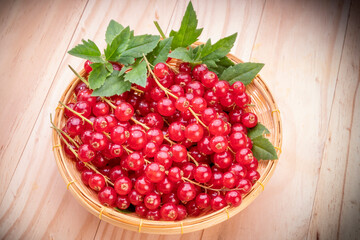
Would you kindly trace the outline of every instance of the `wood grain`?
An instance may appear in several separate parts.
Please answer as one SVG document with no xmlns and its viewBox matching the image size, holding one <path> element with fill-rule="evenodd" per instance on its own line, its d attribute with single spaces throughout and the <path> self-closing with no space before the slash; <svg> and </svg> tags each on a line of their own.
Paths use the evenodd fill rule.
<svg viewBox="0 0 360 240">
<path fill-rule="evenodd" d="M 67 55 L 67 50 L 79 43 L 82 38 L 94 40 L 101 48 L 105 47 L 104 34 L 108 22 L 113 19 L 130 26 L 138 34 L 157 32 L 151 21 L 158 20 L 165 32 L 178 28 L 188 0 L 85 1 L 47 1 L 18 0 L 1 2 L 0 13 L 0 94 L 0 183 L 0 239 L 152 239 L 349 239 L 359 239 L 360 231 L 360 166 L 359 162 L 360 144 L 360 98 L 359 93 L 360 71 L 360 33 L 359 2 L 347 0 L 321 1 L 303 0 L 212 1 L 198 0 L 193 2 L 200 24 L 204 29 L 200 42 L 211 37 L 213 42 L 223 37 L 239 31 L 238 38 L 232 51 L 240 59 L 266 63 L 261 74 L 270 88 L 279 106 L 284 126 L 284 139 L 281 159 L 273 177 L 259 198 L 242 212 L 224 223 L 205 230 L 183 235 L 160 236 L 126 231 L 101 221 L 82 208 L 68 191 L 58 172 L 51 150 L 51 132 L 49 126 L 49 115 L 56 108 L 58 99 L 73 76 L 66 66 L 70 64 L 77 69 L 82 68 L 83 60 Z"/>
</svg>

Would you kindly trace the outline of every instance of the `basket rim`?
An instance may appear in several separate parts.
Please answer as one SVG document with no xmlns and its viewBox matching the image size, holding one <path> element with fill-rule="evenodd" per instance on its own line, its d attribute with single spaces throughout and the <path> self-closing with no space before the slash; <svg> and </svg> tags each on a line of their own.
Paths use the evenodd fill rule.
<svg viewBox="0 0 360 240">
<path fill-rule="evenodd" d="M 278 147 L 277 151 L 278 159 L 274 160 L 269 160 L 264 172 L 260 177 L 261 181 L 255 183 L 249 193 L 244 196 L 242 204 L 237 207 L 226 207 L 217 211 L 198 217 L 192 218 L 188 218 L 182 221 L 154 221 L 128 215 L 117 211 L 111 208 L 105 207 L 92 199 L 89 195 L 81 190 L 83 183 L 74 181 L 75 177 L 70 172 L 66 162 L 69 162 L 63 152 L 62 148 L 58 148 L 54 149 L 54 154 L 59 171 L 72 195 L 90 212 L 101 219 L 120 227 L 131 230 L 148 233 L 167 234 L 171 234 L 191 232 L 209 227 L 228 219 L 246 208 L 262 191 L 272 176 L 277 165 L 281 154 L 282 138 L 282 124 L 279 111 L 278 114 L 270 114 L 274 124 L 275 132 L 270 134 L 275 134 L 274 146 Z M 271 92 L 266 84 L 258 74 L 252 82 L 260 91 L 265 98 L 272 112 L 279 110 Z M 75 76 L 64 92 L 61 98 L 61 102 L 69 98 L 80 79 Z M 57 108 L 55 112 L 54 124 L 60 128 L 59 124 L 64 114 L 64 110 Z M 61 144 L 60 138 L 57 134 L 55 130 L 53 130 L 52 142 L 54 146 Z M 226 55 L 235 63 L 244 62 L 232 54 Z M 83 69 L 80 73 L 81 76 L 86 75 Z M 196 41 L 195 45 L 203 44 Z"/>
</svg>

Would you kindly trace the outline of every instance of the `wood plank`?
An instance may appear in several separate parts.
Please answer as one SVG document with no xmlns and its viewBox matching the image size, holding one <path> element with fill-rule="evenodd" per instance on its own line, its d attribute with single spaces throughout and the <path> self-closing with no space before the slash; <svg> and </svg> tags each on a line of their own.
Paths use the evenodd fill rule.
<svg viewBox="0 0 360 240">
<path fill-rule="evenodd" d="M 66 189 L 66 185 L 58 172 L 51 148 L 51 133 L 49 121 L 49 113 L 54 112 L 63 91 L 74 76 L 67 66 L 69 64 L 80 70 L 85 61 L 66 54 L 52 84 L 38 118 L 32 130 L 27 144 L 14 174 L 8 187 L 0 206 L 0 238 L 15 239 L 19 238 L 34 239 L 44 238 L 49 239 L 73 239 L 78 238 L 89 239 L 94 238 L 100 220 L 81 207 Z M 162 24 L 166 24 L 176 3 L 163 0 L 159 1 L 150 1 L 145 4 L 141 1 L 89 1 L 74 34 L 73 38 L 67 49 L 63 49 L 63 55 L 68 50 L 80 42 L 82 38 L 87 39 L 92 39 L 104 48 L 104 36 L 107 25 L 112 18 L 126 25 L 130 25 L 137 34 L 146 33 L 158 33 L 152 22 L 155 18 Z M 116 228 L 109 224 L 109 228 Z M 105 221 L 102 225 L 108 225 Z"/>
<path fill-rule="evenodd" d="M 356 1 L 352 3 L 340 68 L 335 90 L 334 102 L 332 108 L 325 149 L 320 172 L 316 195 L 308 237 L 310 239 L 358 239 L 360 235 L 360 178 L 359 174 L 360 170 L 358 157 L 360 152 L 359 146 L 360 134 L 360 98 L 359 94 L 360 72 L 360 48 L 358 45 L 360 38 L 359 30 L 360 26 L 360 18 L 358 12 L 360 8 L 360 3 Z"/>
<path fill-rule="evenodd" d="M 321 1 L 291 1 L 269 0 L 265 3 L 263 15 L 250 60 L 265 63 L 265 67 L 260 74 L 269 86 L 279 106 L 283 124 L 283 139 L 282 154 L 277 168 L 272 179 L 266 187 L 264 192 L 245 210 L 225 223 L 204 231 L 204 237 L 219 237 L 223 239 L 231 239 L 235 236 L 239 239 L 304 239 L 307 235 L 322 151 L 324 144 L 325 132 L 328 121 L 345 32 L 349 2 L 333 1 L 329 2 Z"/>
<path fill-rule="evenodd" d="M 0 180 L 3 186 L 0 190 L 0 203 L 12 177 L 19 160 L 39 113 L 48 91 L 73 34 L 87 0 L 75 1 L 48 1 L 44 0 L 36 1 L 6 1 L 1 3 L 0 32 L 0 43 L 1 47 L 0 62 L 1 85 L 0 92 L 0 109 L 2 113 L 0 119 L 0 160 L 0 167 L 1 171 Z"/>
</svg>

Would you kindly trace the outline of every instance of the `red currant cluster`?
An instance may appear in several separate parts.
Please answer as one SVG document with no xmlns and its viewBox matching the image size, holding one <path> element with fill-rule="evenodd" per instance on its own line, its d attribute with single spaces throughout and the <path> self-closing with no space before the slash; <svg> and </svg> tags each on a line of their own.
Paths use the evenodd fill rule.
<svg viewBox="0 0 360 240">
<path fill-rule="evenodd" d="M 99 201 L 105 206 L 116 207 L 121 210 L 132 209 L 141 217 L 153 220 L 181 220 L 189 216 L 199 216 L 203 211 L 221 209 L 228 205 L 240 206 L 243 195 L 248 193 L 260 176 L 257 171 L 258 161 L 252 154 L 252 141 L 247 136 L 247 129 L 257 126 L 257 115 L 246 110 L 251 98 L 245 93 L 245 85 L 241 82 L 236 82 L 231 85 L 225 81 L 219 81 L 218 76 L 204 65 L 197 65 L 192 70 L 188 63 L 181 63 L 177 70 L 164 63 L 158 63 L 152 72 L 150 66 L 146 87 L 134 85 L 131 91 L 108 98 L 94 97 L 86 82 L 79 83 L 75 89 L 76 101 L 65 104 L 66 124 L 62 130 L 58 130 L 65 144 L 64 149 L 67 156 L 76 161 L 76 167 L 80 171 L 83 183 L 98 192 Z M 90 72 L 91 68 L 88 61 L 85 65 L 85 71 Z"/>
</svg>

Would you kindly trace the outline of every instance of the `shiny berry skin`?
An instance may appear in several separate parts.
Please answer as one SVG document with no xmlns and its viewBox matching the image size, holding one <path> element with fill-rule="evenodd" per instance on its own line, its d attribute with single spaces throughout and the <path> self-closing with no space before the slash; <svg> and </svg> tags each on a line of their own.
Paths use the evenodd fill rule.
<svg viewBox="0 0 360 240">
<path fill-rule="evenodd" d="M 83 183 L 87 186 L 89 185 L 89 178 L 94 174 L 95 174 L 93 170 L 89 169 L 85 168 L 87 169 L 84 169 L 81 173 L 81 179 Z"/>
<path fill-rule="evenodd" d="M 96 116 L 103 116 L 109 114 L 110 108 L 108 104 L 104 102 L 96 102 L 93 107 L 92 110 L 93 114 Z"/>
<path fill-rule="evenodd" d="M 91 146 L 94 150 L 99 151 L 106 149 L 108 146 L 109 142 L 105 134 L 97 132 L 94 132 L 91 137 L 90 141 L 89 141 Z"/>
<path fill-rule="evenodd" d="M 177 74 L 176 74 L 174 78 L 174 82 L 175 84 L 180 86 L 184 86 L 190 82 L 192 81 L 191 75 L 189 73 L 181 72 Z"/>
<path fill-rule="evenodd" d="M 168 177 L 165 177 L 162 181 L 156 184 L 156 187 L 157 191 L 163 194 L 168 194 L 172 192 L 174 190 L 175 184 L 174 182 L 170 181 Z"/>
<path fill-rule="evenodd" d="M 164 167 L 165 169 L 166 170 L 170 168 L 172 164 L 172 159 L 169 153 L 170 152 L 164 151 L 159 151 L 155 154 L 154 159 L 154 160 L 157 164 L 158 163 Z"/>
<path fill-rule="evenodd" d="M 201 193 L 197 195 L 195 199 L 195 202 L 198 208 L 203 209 L 204 209 L 210 206 L 211 198 L 207 193 Z"/>
<path fill-rule="evenodd" d="M 88 162 L 94 159 L 95 157 L 95 153 L 93 149 L 91 148 L 89 144 L 83 144 L 79 147 L 78 151 L 78 155 L 79 159 L 83 162 Z"/>
<path fill-rule="evenodd" d="M 170 116 L 174 114 L 176 109 L 173 102 L 168 98 L 163 98 L 159 100 L 157 106 L 158 113 L 164 116 Z"/>
<path fill-rule="evenodd" d="M 96 102 L 97 97 L 91 96 L 93 91 L 89 89 L 85 89 L 81 91 L 77 94 L 77 101 L 86 101 L 90 104 L 91 108 Z"/>
<path fill-rule="evenodd" d="M 160 214 L 163 220 L 168 221 L 173 221 L 177 219 L 178 215 L 178 210 L 177 205 L 176 205 L 172 203 L 165 203 L 160 209 Z"/>
<path fill-rule="evenodd" d="M 252 139 L 251 140 L 248 136 L 247 139 L 246 149 L 247 148 L 252 149 L 253 148 L 253 144 Z"/>
<path fill-rule="evenodd" d="M 241 122 L 244 126 L 248 128 L 252 128 L 256 126 L 258 122 L 258 120 L 256 114 L 255 114 L 251 112 L 248 112 L 241 115 Z"/>
<path fill-rule="evenodd" d="M 168 203 L 180 204 L 179 203 L 180 201 L 177 196 L 176 193 L 172 192 L 168 194 L 163 194 L 162 197 L 162 202 L 163 204 Z"/>
<path fill-rule="evenodd" d="M 184 96 L 185 95 L 184 90 L 180 85 L 177 85 L 175 84 L 173 85 L 169 88 L 170 92 L 174 94 L 175 96 L 180 97 Z"/>
<path fill-rule="evenodd" d="M 165 93 L 160 87 L 156 86 L 154 87 L 150 90 L 150 94 L 151 100 L 155 101 L 159 101 L 161 99 L 165 97 Z M 148 100 L 150 100 L 149 98 Z"/>
<path fill-rule="evenodd" d="M 121 144 L 125 143 L 130 136 L 129 130 L 128 132 L 124 127 L 120 126 L 115 126 L 111 131 L 111 139 L 114 143 L 118 144 L 122 145 Z"/>
<path fill-rule="evenodd" d="M 192 73 L 193 77 L 197 80 L 199 81 L 201 80 L 201 76 L 207 72 L 208 72 L 208 68 L 203 64 L 199 64 L 201 65 L 197 65 L 193 68 Z"/>
<path fill-rule="evenodd" d="M 124 170 L 118 165 L 110 169 L 109 173 L 109 177 L 112 182 L 115 182 L 118 178 L 122 177 L 127 176 L 127 172 Z"/>
<path fill-rule="evenodd" d="M 233 163 L 229 168 L 228 171 L 231 172 L 239 179 L 245 178 L 247 174 L 247 168 L 237 163 Z"/>
<path fill-rule="evenodd" d="M 169 69 L 165 63 L 159 62 L 161 63 L 157 63 L 154 68 L 154 74 L 159 78 L 164 78 L 167 74 L 168 76 L 170 71 Z"/>
<path fill-rule="evenodd" d="M 150 114 L 150 106 L 149 102 L 148 102 L 144 99 L 140 101 L 137 110 L 136 108 L 136 113 L 141 115 L 142 116 L 146 116 L 149 112 Z"/>
<path fill-rule="evenodd" d="M 229 91 L 230 87 L 229 83 L 227 81 L 221 80 L 223 81 L 219 81 L 214 84 L 213 91 L 215 95 L 216 96 L 220 98 L 221 97 L 225 97 Z"/>
<path fill-rule="evenodd" d="M 76 116 L 73 112 L 68 109 L 69 108 L 71 109 L 74 110 L 75 104 L 76 103 L 69 103 L 65 105 L 68 107 L 68 108 L 64 108 L 64 112 L 65 116 L 69 118 L 69 117 Z"/>
<path fill-rule="evenodd" d="M 148 127 L 153 128 L 162 129 L 164 124 L 164 121 L 162 117 L 159 113 L 149 113 L 145 118 L 145 123 Z"/>
<path fill-rule="evenodd" d="M 198 123 L 193 123 L 186 126 L 185 133 L 185 137 L 192 141 L 193 142 L 197 142 L 201 140 L 204 134 L 204 130 L 202 126 Z"/>
<path fill-rule="evenodd" d="M 116 118 L 120 121 L 128 121 L 134 114 L 134 109 L 132 105 L 128 103 L 124 102 L 122 102 L 117 106 L 115 110 L 115 114 Z"/>
<path fill-rule="evenodd" d="M 223 186 L 226 188 L 230 189 L 234 188 L 234 187 L 236 183 L 236 178 L 235 174 L 234 174 L 231 172 L 225 172 L 223 175 Z"/>
<path fill-rule="evenodd" d="M 195 202 L 196 201 L 191 201 L 186 204 L 187 212 L 189 216 L 195 217 L 199 216 L 202 210 L 199 208 L 197 206 Z"/>
<path fill-rule="evenodd" d="M 73 116 L 68 119 L 66 123 L 66 128 L 67 132 L 70 136 L 74 136 L 79 135 L 85 130 L 85 127 L 82 119 L 76 116 Z"/>
<path fill-rule="evenodd" d="M 116 203 L 116 207 L 118 207 L 118 208 L 123 210 L 127 209 L 130 205 L 131 204 L 129 200 L 128 196 L 118 196 L 117 199 Z"/>
<path fill-rule="evenodd" d="M 101 204 L 108 207 L 113 206 L 115 206 L 117 198 L 117 195 L 115 189 L 111 187 L 105 187 L 100 191 L 98 193 L 98 198 Z"/>
<path fill-rule="evenodd" d="M 126 162 L 127 160 L 127 166 L 128 166 L 130 170 L 136 171 L 141 169 L 143 167 L 144 163 L 144 159 L 141 153 L 135 152 L 133 152 L 128 156 Z"/>
<path fill-rule="evenodd" d="M 140 125 L 135 124 L 133 125 L 132 125 L 128 128 L 129 132 L 133 131 L 137 131 L 138 130 L 139 131 L 146 132 L 144 128 L 145 127 L 143 127 Z"/>
<path fill-rule="evenodd" d="M 236 207 L 240 205 L 242 201 L 242 197 L 240 193 L 238 192 L 240 191 L 228 191 L 225 196 L 225 200 L 227 204 L 233 207 Z"/>
<path fill-rule="evenodd" d="M 217 105 L 219 100 L 219 99 L 212 90 L 207 90 L 204 94 L 204 96 L 203 96 L 207 103 L 207 105 L 212 107 Z"/>
<path fill-rule="evenodd" d="M 81 134 L 81 138 L 80 136 L 82 142 L 88 144 L 89 144 L 89 142 L 93 133 L 93 131 L 91 130 L 86 130 Z"/>
<path fill-rule="evenodd" d="M 161 219 L 161 217 L 159 209 L 154 209 L 156 210 L 148 210 L 147 214 L 146 215 L 146 219 L 151 220 L 157 221 Z"/>
<path fill-rule="evenodd" d="M 208 88 L 210 88 L 214 87 L 215 84 L 219 81 L 218 77 L 214 72 L 210 71 L 209 71 L 205 73 L 201 76 L 201 81 L 204 86 Z"/>
<path fill-rule="evenodd" d="M 187 159 L 187 150 L 184 145 L 178 144 L 176 144 L 171 147 L 170 151 L 172 155 L 172 160 L 175 162 L 181 162 Z"/>
<path fill-rule="evenodd" d="M 252 182 L 254 185 L 256 181 L 257 182 L 260 177 L 259 171 L 258 173 L 256 170 L 248 170 L 246 178 Z"/>
<path fill-rule="evenodd" d="M 119 122 L 118 121 L 115 116 L 116 115 L 110 114 L 104 116 L 108 124 L 108 131 L 111 131 L 114 127 L 118 125 Z"/>
<path fill-rule="evenodd" d="M 100 117 L 96 117 L 94 123 L 93 122 L 93 127 L 96 132 L 102 132 L 106 131 L 106 133 L 109 129 L 108 123 L 105 117 L 103 116 L 98 116 Z"/>
<path fill-rule="evenodd" d="M 190 106 L 190 102 L 184 97 L 179 97 L 175 102 L 175 106 L 178 111 L 183 112 L 187 110 Z"/>
<path fill-rule="evenodd" d="M 124 152 L 124 150 L 122 146 L 118 144 L 113 144 L 113 142 L 110 146 L 110 154 L 114 157 L 121 157 Z"/>
<path fill-rule="evenodd" d="M 245 148 L 246 146 L 247 140 L 247 136 L 242 132 L 235 132 L 230 135 L 229 140 L 230 145 L 235 152 L 241 148 Z"/>
<path fill-rule="evenodd" d="M 83 82 L 79 82 L 81 83 L 78 83 L 74 90 L 75 91 L 75 95 L 78 95 L 79 92 L 85 89 L 88 89 L 87 85 Z"/>
<path fill-rule="evenodd" d="M 215 211 L 219 210 L 225 207 L 226 206 L 226 202 L 224 197 L 220 195 L 217 196 L 213 198 L 212 197 L 211 204 L 211 208 Z"/>
<path fill-rule="evenodd" d="M 241 109 L 235 109 L 230 112 L 229 113 L 229 119 L 230 123 L 234 124 L 236 123 L 240 123 L 241 121 L 241 117 L 243 113 L 243 110 Z"/>
<path fill-rule="evenodd" d="M 201 97 L 194 97 L 191 101 L 191 106 L 193 110 L 197 113 L 199 113 L 205 110 L 207 106 L 207 103 L 205 99 Z"/>
<path fill-rule="evenodd" d="M 179 122 L 175 122 L 171 123 L 168 129 L 169 134 L 169 138 L 174 141 L 181 141 L 185 139 L 185 132 L 186 128 L 185 125 Z"/>
<path fill-rule="evenodd" d="M 173 182 L 177 182 L 180 181 L 184 174 L 182 170 L 178 167 L 173 167 L 169 169 L 168 175 L 168 179 Z"/>
<path fill-rule="evenodd" d="M 138 205 L 135 208 L 135 213 L 141 217 L 141 218 L 145 218 L 147 214 L 148 210 L 143 203 Z"/>
<path fill-rule="evenodd" d="M 147 142 L 147 140 L 146 133 L 142 131 L 138 130 L 134 130 L 136 131 L 130 131 L 130 135 L 127 141 L 129 147 L 135 150 L 140 150 L 144 148 Z"/>
<path fill-rule="evenodd" d="M 211 121 L 208 127 L 209 127 L 209 132 L 213 135 L 217 136 L 222 135 L 224 135 L 227 130 L 228 126 L 223 120 L 218 118 Z"/>
<path fill-rule="evenodd" d="M 147 166 L 145 170 L 145 174 L 146 176 L 151 182 L 156 183 L 160 182 L 161 181 L 165 178 L 165 170 L 164 166 L 160 165 L 159 163 L 153 162 L 148 165 Z"/>
<path fill-rule="evenodd" d="M 150 210 L 154 210 L 158 208 L 160 206 L 161 202 L 161 198 L 159 194 L 153 192 L 148 194 L 147 194 L 144 199 L 144 203 L 146 207 Z"/>
<path fill-rule="evenodd" d="M 187 210 L 185 206 L 181 205 L 177 205 L 178 211 L 178 215 L 176 219 L 177 220 L 182 220 L 186 218 L 187 216 Z"/>
<path fill-rule="evenodd" d="M 213 174 L 212 178 L 209 182 L 208 184 L 212 186 L 212 188 L 217 189 L 221 189 L 223 186 L 223 173 L 221 172 L 213 172 Z"/>
<path fill-rule="evenodd" d="M 194 97 L 198 96 L 202 97 L 204 93 L 204 86 L 198 81 L 191 81 L 193 82 L 189 82 L 185 87 L 186 92 L 188 93 L 192 93 L 194 96 Z"/>
<path fill-rule="evenodd" d="M 236 123 L 232 125 L 231 130 L 232 133 L 237 132 L 242 132 L 246 134 L 247 134 L 247 130 L 245 126 L 240 123 Z"/>
<path fill-rule="evenodd" d="M 134 205 L 135 206 L 139 205 L 139 204 L 143 203 L 144 197 L 134 189 L 132 190 L 131 190 L 129 194 L 128 195 L 128 196 L 130 203 Z"/>
<path fill-rule="evenodd" d="M 73 110 L 79 113 L 86 118 L 88 118 L 91 114 L 91 107 L 89 103 L 85 101 L 77 101 L 75 105 L 73 109 L 75 109 Z"/>
<path fill-rule="evenodd" d="M 190 179 L 194 179 L 195 164 L 188 162 L 187 162 L 182 165 L 181 169 L 183 172 L 183 176 Z"/>
<path fill-rule="evenodd" d="M 231 88 L 234 94 L 236 95 L 240 95 L 244 93 L 245 93 L 246 88 L 244 84 L 242 82 L 238 81 L 234 82 L 231 86 Z"/>
<path fill-rule="evenodd" d="M 88 60 L 86 62 L 85 60 L 84 67 L 86 73 L 90 73 L 92 71 L 92 67 L 89 65 L 93 63 L 92 62 Z"/>
<path fill-rule="evenodd" d="M 74 154 L 70 149 L 71 148 L 74 150 L 76 150 L 75 146 L 71 145 L 69 146 L 65 144 L 63 144 L 63 148 L 65 153 L 68 158 L 70 158 L 70 159 L 75 161 L 76 160 L 76 156 Z"/>
<path fill-rule="evenodd" d="M 213 153 L 213 151 L 210 146 L 210 143 L 211 137 L 207 136 L 203 137 L 197 144 L 198 150 L 201 151 L 199 152 L 205 155 L 209 155 Z"/>
<path fill-rule="evenodd" d="M 151 128 L 153 129 L 149 129 L 146 134 L 148 142 L 153 142 L 157 144 L 158 146 L 162 144 L 164 137 L 163 132 L 161 130 L 156 128 Z"/>
<path fill-rule="evenodd" d="M 150 193 L 152 190 L 153 192 L 154 187 L 153 183 L 151 183 L 149 179 L 144 176 L 140 176 L 140 178 L 139 176 L 135 182 L 134 187 L 134 188 L 137 192 L 144 195 Z"/>
<path fill-rule="evenodd" d="M 159 149 L 158 145 L 154 142 L 148 142 L 143 149 L 143 151 L 144 157 L 148 157 L 151 158 L 155 156 L 159 150 Z"/>
<path fill-rule="evenodd" d="M 222 169 L 226 169 L 226 168 L 230 167 L 234 159 L 233 154 L 229 151 L 225 151 L 221 153 L 215 153 L 213 156 L 213 161 L 215 165 L 216 166 Z"/>
<path fill-rule="evenodd" d="M 249 170 L 257 170 L 258 166 L 258 161 L 254 156 L 253 159 L 250 163 L 246 165 L 246 168 Z"/>
<path fill-rule="evenodd" d="M 105 187 L 105 178 L 100 174 L 95 173 L 91 175 L 89 179 L 89 184 L 90 188 L 91 188 L 96 191 L 99 191 Z"/>
<path fill-rule="evenodd" d="M 200 183 L 206 183 L 210 181 L 212 177 L 212 173 L 211 168 L 207 165 L 200 165 L 195 168 L 194 175 L 195 180 Z"/>
<path fill-rule="evenodd" d="M 205 108 L 203 112 L 202 110 L 201 116 L 201 120 L 207 125 L 211 124 L 209 123 L 211 122 L 217 118 L 217 113 L 214 108 L 206 108 L 206 110 Z"/>
<path fill-rule="evenodd" d="M 252 185 L 251 181 L 245 178 L 244 179 L 240 179 L 236 187 L 237 189 L 241 189 L 238 191 L 242 194 L 246 194 L 251 191 Z"/>
<path fill-rule="evenodd" d="M 113 70 L 117 71 L 121 71 L 122 67 L 122 66 L 117 63 L 112 63 Z"/>
<path fill-rule="evenodd" d="M 251 102 L 251 100 L 249 96 L 245 93 L 244 93 L 240 95 L 236 95 L 234 99 L 234 100 L 237 106 L 239 106 L 241 108 L 245 108 L 247 104 L 250 104 Z"/>
<path fill-rule="evenodd" d="M 187 62 L 182 62 L 179 66 L 179 72 L 190 73 L 191 73 L 191 67 L 189 63 Z"/>
<path fill-rule="evenodd" d="M 251 150 L 247 148 L 241 148 L 236 152 L 235 157 L 236 160 L 239 164 L 244 165 L 250 164 L 253 160 L 254 158 L 253 154 Z"/>
<path fill-rule="evenodd" d="M 180 201 L 187 202 L 193 200 L 196 196 L 196 191 L 194 186 L 192 183 L 184 182 L 178 186 L 177 193 L 177 195 Z"/>
<path fill-rule="evenodd" d="M 228 141 L 226 137 L 224 136 L 215 136 L 211 138 L 210 142 L 210 146 L 212 150 L 216 153 L 218 153 L 225 152 L 228 146 Z"/>
<path fill-rule="evenodd" d="M 102 168 L 106 166 L 109 162 L 109 160 L 104 157 L 100 152 L 97 152 L 95 158 L 91 161 L 94 166 L 98 168 Z"/>
<path fill-rule="evenodd" d="M 226 95 L 220 98 L 220 104 L 224 107 L 228 107 L 232 106 L 235 102 L 234 99 L 235 97 L 233 93 L 232 92 L 228 92 Z"/>
</svg>

